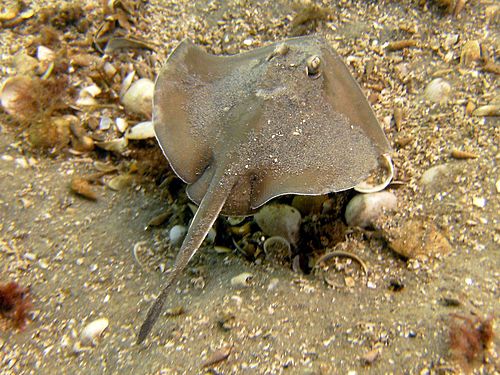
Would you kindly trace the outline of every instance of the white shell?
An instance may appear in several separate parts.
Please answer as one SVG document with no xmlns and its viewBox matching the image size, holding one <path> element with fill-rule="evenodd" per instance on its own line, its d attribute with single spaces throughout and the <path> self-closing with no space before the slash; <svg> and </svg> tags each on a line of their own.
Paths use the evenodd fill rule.
<svg viewBox="0 0 500 375">
<path fill-rule="evenodd" d="M 170 242 L 173 246 L 177 246 L 181 244 L 187 232 L 187 228 L 185 226 L 181 225 L 175 225 L 170 229 L 169 234 L 169 238 Z"/>
<path fill-rule="evenodd" d="M 134 177 L 128 174 L 123 174 L 125 175 L 119 175 L 114 177 L 109 181 L 108 181 L 107 185 L 111 190 L 118 191 L 130 186 L 132 183 L 134 179 Z"/>
<path fill-rule="evenodd" d="M 109 323 L 108 319 L 104 318 L 100 318 L 91 322 L 85 326 L 80 335 L 80 341 L 82 345 L 86 346 L 95 345 L 95 340 L 102 334 L 104 330 L 108 327 Z"/>
<path fill-rule="evenodd" d="M 103 68 L 104 72 L 108 78 L 113 78 L 116 73 L 117 73 L 117 69 L 110 63 L 109 62 L 105 62 Z"/>
<path fill-rule="evenodd" d="M 107 130 L 111 127 L 112 123 L 112 121 L 109 117 L 105 116 L 101 117 L 99 125 L 99 130 Z"/>
<path fill-rule="evenodd" d="M 93 84 L 82 89 L 80 92 L 79 96 L 83 98 L 84 97 L 95 97 L 99 95 L 102 91 L 96 84 Z"/>
<path fill-rule="evenodd" d="M 425 89 L 424 93 L 424 97 L 428 100 L 434 103 L 441 103 L 446 101 L 451 91 L 451 85 L 446 81 L 441 78 L 436 78 L 429 83 Z"/>
<path fill-rule="evenodd" d="M 116 127 L 120 133 L 124 133 L 127 129 L 129 125 L 126 119 L 122 118 L 117 118 L 116 117 L 115 122 Z"/>
<path fill-rule="evenodd" d="M 134 113 L 143 114 L 150 118 L 152 114 L 152 101 L 154 90 L 154 82 L 149 79 L 143 78 L 132 83 L 130 87 L 121 98 L 121 101 L 124 106 L 126 110 Z"/>
<path fill-rule="evenodd" d="M 24 118 L 24 109 L 31 106 L 34 98 L 30 95 L 33 91 L 34 85 L 32 78 L 25 76 L 19 75 L 8 78 L 2 85 L 0 96 L 0 102 L 6 112 L 15 117 Z"/>
<path fill-rule="evenodd" d="M 48 48 L 44 46 L 39 46 L 37 49 L 37 59 L 40 61 L 46 61 L 51 62 L 55 60 L 55 52 L 49 48 Z"/>
<path fill-rule="evenodd" d="M 123 79 L 122 85 L 120 91 L 120 97 L 123 97 L 127 91 L 130 87 L 132 83 L 135 76 L 135 71 L 131 71 L 133 72 L 128 73 L 124 80 Z"/>
<path fill-rule="evenodd" d="M 397 198 L 392 192 L 385 191 L 366 194 L 360 194 L 351 199 L 346 208 L 345 217 L 347 224 L 350 226 L 368 227 L 374 224 L 375 220 L 385 212 L 395 210 L 397 206 Z"/>
<path fill-rule="evenodd" d="M 253 277 L 253 274 L 246 272 L 245 272 L 236 276 L 231 279 L 231 285 L 234 287 L 248 287 Z"/>
<path fill-rule="evenodd" d="M 99 147 L 108 151 L 116 152 L 117 153 L 121 153 L 125 151 L 128 144 L 128 140 L 127 139 L 122 137 L 123 138 L 119 138 L 107 141 L 98 142 L 94 143 Z"/>
<path fill-rule="evenodd" d="M 154 138 L 155 134 L 153 125 L 152 121 L 142 122 L 137 124 L 131 128 L 129 128 L 125 135 L 126 139 L 137 140 L 141 140 L 145 139 Z"/>
<path fill-rule="evenodd" d="M 355 190 L 361 193 L 371 193 L 378 192 L 384 189 L 389 185 L 392 180 L 394 176 L 394 168 L 391 157 L 387 154 L 383 154 L 381 157 L 381 166 L 383 170 L 383 179 L 381 183 L 374 185 L 370 182 L 371 176 L 366 180 L 360 183 L 354 187 L 354 191 Z M 380 167 L 374 172 L 376 173 L 380 173 Z"/>
</svg>

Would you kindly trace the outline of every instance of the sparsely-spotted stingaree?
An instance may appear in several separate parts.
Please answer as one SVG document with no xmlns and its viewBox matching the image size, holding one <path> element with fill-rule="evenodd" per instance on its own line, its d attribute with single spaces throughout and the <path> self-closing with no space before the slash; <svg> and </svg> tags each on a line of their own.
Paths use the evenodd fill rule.
<svg viewBox="0 0 500 375">
<path fill-rule="evenodd" d="M 138 335 L 138 343 L 144 341 L 162 311 L 167 294 L 203 241 L 219 214 L 247 215 L 274 197 L 285 194 L 319 195 L 357 187 L 361 191 L 377 191 L 384 188 L 392 177 L 392 164 L 389 156 L 390 146 L 374 114 L 361 90 L 342 61 L 322 37 L 300 37 L 286 40 L 234 56 L 213 56 L 186 40 L 180 43 L 170 55 L 156 81 L 153 104 L 153 121 L 157 139 L 173 170 L 186 183 L 188 196 L 199 205 L 163 290 L 150 309 Z M 375 181 L 381 170 L 385 175 L 381 180 Z"/>
</svg>

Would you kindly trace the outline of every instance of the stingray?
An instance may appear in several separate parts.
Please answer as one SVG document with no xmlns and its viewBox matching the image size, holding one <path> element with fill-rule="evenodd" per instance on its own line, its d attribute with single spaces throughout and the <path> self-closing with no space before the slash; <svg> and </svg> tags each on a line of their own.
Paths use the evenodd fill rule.
<svg viewBox="0 0 500 375">
<path fill-rule="evenodd" d="M 161 293 L 150 309 L 138 335 L 138 343 L 142 342 L 151 330 L 161 312 L 168 293 L 200 246 L 220 213 L 228 215 L 249 215 L 272 198 L 286 194 L 319 195 L 354 188 L 364 192 L 382 190 L 392 179 L 392 164 L 389 156 L 390 146 L 373 112 L 360 88 L 342 61 L 324 39 L 310 36 L 289 39 L 234 56 L 213 56 L 187 40 L 180 43 L 169 56 L 156 81 L 153 102 L 153 120 L 156 137 L 174 172 L 187 184 L 187 196 L 199 206 Z"/>
</svg>

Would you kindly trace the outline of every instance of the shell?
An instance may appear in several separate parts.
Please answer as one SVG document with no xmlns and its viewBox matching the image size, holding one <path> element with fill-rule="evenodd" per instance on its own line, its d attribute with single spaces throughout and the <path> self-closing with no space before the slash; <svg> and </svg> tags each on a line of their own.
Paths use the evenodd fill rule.
<svg viewBox="0 0 500 375">
<path fill-rule="evenodd" d="M 134 82 L 130 87 L 125 93 L 121 99 L 121 101 L 127 111 L 144 115 L 151 119 L 152 113 L 152 101 L 154 89 L 154 82 L 149 79 L 143 78 Z"/>
<path fill-rule="evenodd" d="M 263 247 L 267 258 L 275 259 L 282 262 L 286 260 L 290 260 L 292 255 L 291 246 L 289 242 L 284 238 L 280 236 L 272 236 L 265 240 Z"/>
<path fill-rule="evenodd" d="M 7 79 L 2 86 L 0 96 L 0 101 L 6 112 L 18 119 L 24 120 L 38 110 L 37 101 L 33 94 L 37 91 L 38 85 L 36 81 L 30 77 L 21 75 L 14 76 Z"/>
<path fill-rule="evenodd" d="M 280 236 L 286 239 L 290 243 L 294 245 L 297 243 L 298 239 L 301 222 L 301 213 L 296 209 L 294 207 L 282 204 L 270 204 L 262 207 L 254 216 L 255 221 L 264 233 L 269 236 Z"/>
<path fill-rule="evenodd" d="M 37 49 L 37 59 L 40 61 L 54 62 L 56 56 L 55 52 L 51 49 L 44 46 L 39 46 Z"/>
<path fill-rule="evenodd" d="M 358 195 L 351 199 L 346 208 L 345 217 L 346 221 L 349 226 L 357 226 L 365 228 L 372 226 L 377 218 L 381 216 L 385 212 L 395 210 L 397 206 L 397 197 L 391 192 L 383 191 L 385 192 L 380 192 Z"/>
<path fill-rule="evenodd" d="M 475 62 L 481 59 L 481 44 L 476 40 L 466 42 L 464 45 L 461 52 L 460 61 L 464 66 L 471 66 Z"/>
<path fill-rule="evenodd" d="M 392 180 L 394 176 L 394 168 L 391 157 L 387 154 L 383 154 L 381 158 L 380 166 L 364 181 L 355 186 L 353 189 L 361 193 L 373 193 L 378 192 L 384 189 L 389 185 Z"/>
<path fill-rule="evenodd" d="M 441 103 L 445 102 L 448 98 L 451 92 L 451 85 L 446 81 L 441 78 L 436 78 L 429 83 L 425 89 L 424 93 L 424 97 L 428 100 L 434 103 Z"/>
<path fill-rule="evenodd" d="M 95 341 L 104 331 L 108 327 L 109 323 L 108 318 L 101 318 L 91 322 L 85 326 L 80 335 L 80 341 L 82 345 L 87 346 L 95 346 Z"/>
<path fill-rule="evenodd" d="M 500 116 L 500 104 L 489 104 L 491 105 L 487 105 L 476 108 L 472 113 L 473 116 Z"/>
<path fill-rule="evenodd" d="M 232 278 L 230 282 L 233 287 L 247 287 L 251 284 L 250 283 L 253 278 L 253 274 L 246 272 L 244 272 Z"/>
<path fill-rule="evenodd" d="M 116 127 L 120 133 L 124 133 L 127 129 L 129 126 L 129 125 L 126 119 L 122 118 L 116 118 L 115 121 L 115 125 Z"/>
<path fill-rule="evenodd" d="M 137 124 L 131 128 L 129 128 L 125 135 L 126 138 L 130 140 L 141 140 L 145 139 L 154 138 L 155 134 L 153 125 L 152 121 L 142 122 Z"/>
<path fill-rule="evenodd" d="M 118 191 L 130 186 L 134 180 L 134 176 L 127 174 L 123 174 L 125 175 L 120 175 L 113 178 L 107 183 L 107 185 L 111 190 Z"/>
<path fill-rule="evenodd" d="M 118 153 L 122 153 L 123 152 L 127 149 L 128 141 L 126 138 L 122 137 L 122 138 L 113 139 L 108 141 L 96 142 L 95 145 L 105 150 L 114 152 Z"/>
</svg>

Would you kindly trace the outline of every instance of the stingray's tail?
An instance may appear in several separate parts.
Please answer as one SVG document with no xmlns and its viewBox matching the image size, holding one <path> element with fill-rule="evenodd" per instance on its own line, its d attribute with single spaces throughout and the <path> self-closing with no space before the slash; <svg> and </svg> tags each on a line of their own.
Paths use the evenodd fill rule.
<svg viewBox="0 0 500 375">
<path fill-rule="evenodd" d="M 235 183 L 237 177 L 233 177 L 221 184 L 221 177 L 216 174 L 212 180 L 204 197 L 193 219 L 185 239 L 177 256 L 172 271 L 168 276 L 167 281 L 161 293 L 148 312 L 146 319 L 140 329 L 137 340 L 137 344 L 142 343 L 148 335 L 158 318 L 161 312 L 168 294 L 172 286 L 178 279 L 186 267 L 189 261 L 199 248 L 218 216 L 228 197 Z"/>
</svg>

